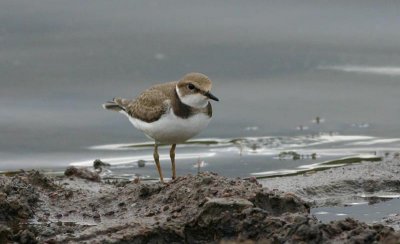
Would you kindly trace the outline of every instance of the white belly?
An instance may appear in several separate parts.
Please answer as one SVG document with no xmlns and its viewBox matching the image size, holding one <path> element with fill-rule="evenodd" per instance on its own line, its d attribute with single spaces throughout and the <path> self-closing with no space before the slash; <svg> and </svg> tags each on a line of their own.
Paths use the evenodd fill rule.
<svg viewBox="0 0 400 244">
<path fill-rule="evenodd" d="M 189 118 L 185 119 L 178 117 L 173 113 L 171 108 L 169 113 L 163 116 L 157 121 L 149 123 L 133 118 L 129 116 L 129 119 L 134 126 L 138 129 L 142 131 L 149 137 L 157 141 L 157 142 L 171 144 L 181 143 L 191 138 L 197 134 L 205 128 L 206 128 L 211 119 L 210 117 L 203 113 L 201 113 L 194 115 Z"/>
</svg>

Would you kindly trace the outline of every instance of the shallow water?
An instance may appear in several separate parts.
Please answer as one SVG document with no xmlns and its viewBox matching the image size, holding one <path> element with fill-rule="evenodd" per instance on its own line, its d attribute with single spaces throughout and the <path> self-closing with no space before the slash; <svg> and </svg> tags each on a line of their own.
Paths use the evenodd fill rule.
<svg viewBox="0 0 400 244">
<path fill-rule="evenodd" d="M 315 208 L 311 210 L 311 213 L 317 217 L 321 221 L 327 223 L 334 220 L 349 218 L 354 218 L 360 221 L 371 223 L 382 223 L 386 218 L 398 215 L 399 206 L 400 202 L 399 195 L 390 195 L 386 196 L 375 196 L 374 198 L 376 202 L 371 205 L 367 198 L 366 201 L 358 201 L 350 203 L 344 207 L 327 207 Z"/>
<path fill-rule="evenodd" d="M 291 137 L 250 137 L 244 138 L 191 140 L 186 144 L 180 145 L 176 156 L 179 174 L 196 173 L 200 171 L 212 171 L 227 176 L 234 177 L 238 176 L 243 177 L 254 176 L 260 178 L 310 172 L 327 168 L 341 166 L 351 163 L 358 163 L 362 160 L 368 161 L 377 160 L 384 156 L 382 150 L 387 152 L 396 150 L 387 146 L 388 141 L 367 136 L 349 136 L 322 134 Z M 154 179 L 158 177 L 152 157 L 153 143 L 96 145 L 87 149 L 107 153 L 117 153 L 118 157 L 109 157 L 99 158 L 104 162 L 110 164 L 102 174 L 107 177 L 120 176 L 129 178 L 140 177 L 147 179 Z M 169 146 L 160 146 L 160 157 L 166 176 L 170 175 Z M 93 159 L 72 162 L 71 165 L 93 167 Z M 363 144 L 372 144 L 381 146 L 380 151 L 375 151 Z M 348 160 L 337 160 L 343 158 Z"/>
</svg>

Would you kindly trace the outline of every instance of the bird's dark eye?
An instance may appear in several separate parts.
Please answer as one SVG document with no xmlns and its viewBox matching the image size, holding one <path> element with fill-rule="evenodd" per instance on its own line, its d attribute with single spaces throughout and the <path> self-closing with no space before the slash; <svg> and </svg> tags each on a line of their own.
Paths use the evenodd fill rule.
<svg viewBox="0 0 400 244">
<path fill-rule="evenodd" d="M 195 89 L 195 86 L 193 84 L 189 83 L 188 86 L 189 89 L 191 90 Z"/>
</svg>

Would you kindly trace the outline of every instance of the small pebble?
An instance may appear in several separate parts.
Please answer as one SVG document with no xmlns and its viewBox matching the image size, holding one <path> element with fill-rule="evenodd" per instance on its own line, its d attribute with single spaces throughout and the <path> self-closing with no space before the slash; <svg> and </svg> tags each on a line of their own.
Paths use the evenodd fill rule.
<svg viewBox="0 0 400 244">
<path fill-rule="evenodd" d="M 249 182 L 256 183 L 258 183 L 257 178 L 253 176 L 249 178 Z"/>
<path fill-rule="evenodd" d="M 138 167 L 145 167 L 146 163 L 146 161 L 142 160 L 138 160 Z"/>
<path fill-rule="evenodd" d="M 40 234 L 46 237 L 52 236 L 55 235 L 55 231 L 53 229 L 49 228 L 45 230 Z"/>
<path fill-rule="evenodd" d="M 114 211 L 110 211 L 106 213 L 105 212 L 105 216 L 111 216 L 115 214 L 115 212 Z"/>
<path fill-rule="evenodd" d="M 213 178 L 211 177 L 204 177 L 202 181 L 203 184 L 208 184 L 206 185 L 210 184 L 213 180 Z"/>
<path fill-rule="evenodd" d="M 146 215 L 144 216 L 149 217 L 153 216 L 156 214 L 152 211 L 150 211 L 144 214 Z"/>
</svg>

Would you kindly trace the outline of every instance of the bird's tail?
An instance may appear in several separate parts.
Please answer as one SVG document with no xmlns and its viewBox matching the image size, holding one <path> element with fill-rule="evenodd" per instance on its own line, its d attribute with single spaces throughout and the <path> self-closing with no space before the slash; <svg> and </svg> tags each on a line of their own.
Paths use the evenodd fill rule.
<svg viewBox="0 0 400 244">
<path fill-rule="evenodd" d="M 119 111 L 123 111 L 125 110 L 124 107 L 123 107 L 115 102 L 116 99 L 114 97 L 113 101 L 108 101 L 102 105 L 103 108 L 107 110 Z"/>
</svg>

